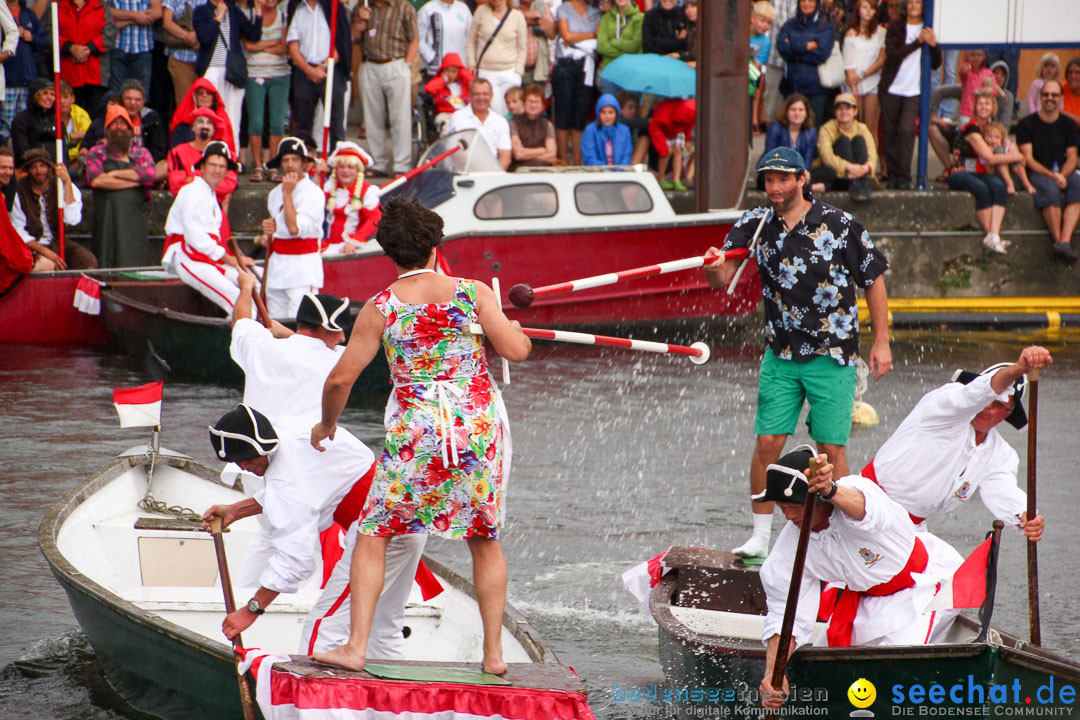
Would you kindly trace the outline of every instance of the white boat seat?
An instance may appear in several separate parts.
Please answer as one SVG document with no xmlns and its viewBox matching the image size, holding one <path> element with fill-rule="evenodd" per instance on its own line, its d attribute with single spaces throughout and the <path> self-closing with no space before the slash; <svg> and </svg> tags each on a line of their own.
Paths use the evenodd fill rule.
<svg viewBox="0 0 1080 720">
<path fill-rule="evenodd" d="M 670 606 L 670 611 L 675 619 L 693 632 L 708 636 L 760 641 L 762 637 L 765 617 L 760 615 L 675 606 Z M 812 643 L 828 626 L 823 623 L 816 623 Z"/>
</svg>

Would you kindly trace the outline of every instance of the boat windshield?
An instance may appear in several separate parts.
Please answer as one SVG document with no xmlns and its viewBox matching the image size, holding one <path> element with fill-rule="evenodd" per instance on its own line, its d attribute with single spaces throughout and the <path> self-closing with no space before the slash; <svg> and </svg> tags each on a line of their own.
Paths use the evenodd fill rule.
<svg viewBox="0 0 1080 720">
<path fill-rule="evenodd" d="M 457 146 L 462 146 L 462 149 L 437 164 L 435 168 L 449 171 L 457 174 L 471 172 L 502 172 L 502 167 L 477 130 L 471 129 L 460 131 L 439 139 L 429 147 L 419 161 L 418 166 Z"/>
</svg>

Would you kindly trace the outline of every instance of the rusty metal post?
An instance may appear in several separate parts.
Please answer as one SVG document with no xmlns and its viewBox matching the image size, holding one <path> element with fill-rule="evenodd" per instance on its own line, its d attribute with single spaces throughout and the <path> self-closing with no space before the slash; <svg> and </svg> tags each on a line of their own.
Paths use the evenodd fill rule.
<svg viewBox="0 0 1080 720">
<path fill-rule="evenodd" d="M 697 212 L 734 207 L 739 203 L 742 189 L 746 182 L 749 134 L 749 110 L 748 81 L 750 8 L 747 0 L 703 0 L 699 4 L 698 32 L 697 111 L 695 134 L 695 208 Z"/>
</svg>

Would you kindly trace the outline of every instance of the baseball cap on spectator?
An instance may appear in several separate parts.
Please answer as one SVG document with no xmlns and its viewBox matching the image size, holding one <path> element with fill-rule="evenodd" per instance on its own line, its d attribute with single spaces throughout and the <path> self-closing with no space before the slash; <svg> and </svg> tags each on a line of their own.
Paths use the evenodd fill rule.
<svg viewBox="0 0 1080 720">
<path fill-rule="evenodd" d="M 806 171 L 805 163 L 801 153 L 791 147 L 779 147 L 761 157 L 757 167 L 757 172 L 775 171 L 786 173 L 800 174 Z"/>
<path fill-rule="evenodd" d="M 837 95 L 836 99 L 834 101 L 834 107 L 841 104 L 846 104 L 856 108 L 859 106 L 853 94 L 845 92 Z"/>
<path fill-rule="evenodd" d="M 285 137 L 279 143 L 276 156 L 268 161 L 265 165 L 269 168 L 275 168 L 279 167 L 284 156 L 290 154 L 298 155 L 302 159 L 306 161 L 314 160 L 308 155 L 305 143 L 300 139 L 296 137 Z"/>
<path fill-rule="evenodd" d="M 109 106 L 106 113 L 105 128 L 109 128 L 115 120 L 119 118 L 124 120 L 133 131 L 134 127 L 129 114 L 123 105 L 115 104 Z"/>
</svg>

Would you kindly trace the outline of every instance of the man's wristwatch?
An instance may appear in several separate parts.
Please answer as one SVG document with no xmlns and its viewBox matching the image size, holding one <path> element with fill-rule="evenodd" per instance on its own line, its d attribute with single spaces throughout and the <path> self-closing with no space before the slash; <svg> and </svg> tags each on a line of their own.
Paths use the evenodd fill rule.
<svg viewBox="0 0 1080 720">
<path fill-rule="evenodd" d="M 257 600 L 253 597 L 247 602 L 247 607 L 248 611 L 258 616 L 264 614 L 265 611 Z"/>
<path fill-rule="evenodd" d="M 839 487 L 837 483 L 834 480 L 831 484 L 831 487 L 828 493 L 820 496 L 821 499 L 825 501 L 831 501 L 833 497 L 837 494 Z"/>
</svg>

